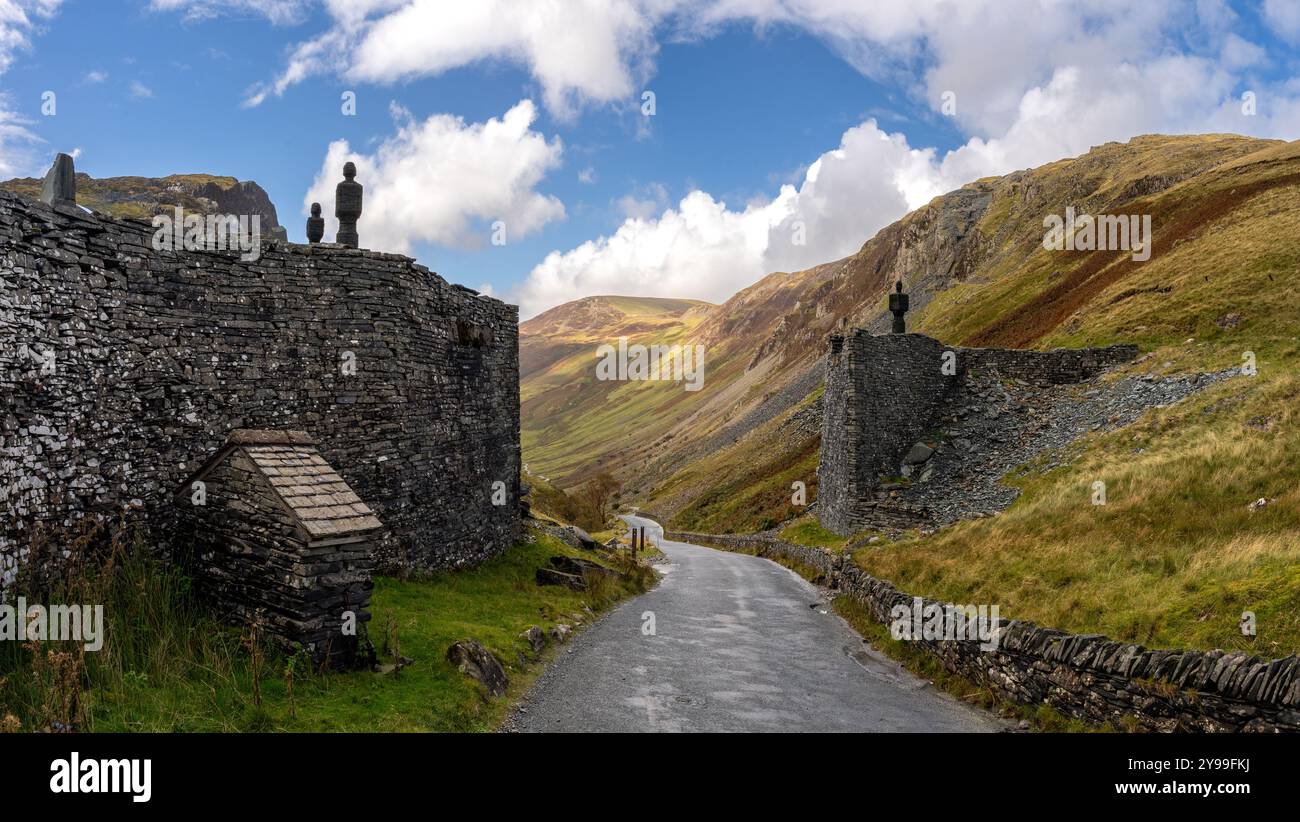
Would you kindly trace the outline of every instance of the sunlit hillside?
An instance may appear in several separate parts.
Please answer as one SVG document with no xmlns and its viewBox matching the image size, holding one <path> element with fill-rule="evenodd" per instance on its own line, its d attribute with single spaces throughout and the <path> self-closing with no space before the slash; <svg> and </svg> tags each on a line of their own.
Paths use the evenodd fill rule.
<svg viewBox="0 0 1300 822">
<path fill-rule="evenodd" d="M 1086 438 L 1051 472 L 1036 467 L 1008 479 L 1024 487 L 1020 500 L 1001 516 L 858 551 L 861 564 L 910 590 L 967 601 L 999 601 L 1010 612 L 1064 628 L 1094 630 L 1153 644 L 1241 645 L 1235 621 L 1251 607 L 1270 628 L 1262 653 L 1300 648 L 1296 545 L 1300 543 L 1300 440 L 1293 416 L 1300 382 L 1300 144 L 1222 135 L 1141 137 L 1027 171 L 984 180 L 938 198 L 868 240 L 856 255 L 803 272 L 773 274 L 718 307 L 702 308 L 672 326 L 673 339 L 703 340 L 719 357 L 706 390 L 692 395 L 648 383 L 618 388 L 645 405 L 629 415 L 617 403 L 587 405 L 581 422 L 562 427 L 540 405 L 525 406 L 525 428 L 549 432 L 544 445 L 525 436 L 525 454 L 579 471 L 587 443 L 616 438 L 619 451 L 592 454 L 620 470 L 639 503 L 685 529 L 752 532 L 797 513 L 788 503 L 793 478 L 813 484 L 818 441 L 805 419 L 818 398 L 818 364 L 828 333 L 843 322 L 884 330 L 883 290 L 901 276 L 912 296 L 911 328 L 955 344 L 1045 348 L 1132 341 L 1152 355 L 1129 367 L 1132 372 L 1168 373 L 1238 367 L 1250 351 L 1258 364 L 1257 377 L 1233 377 L 1173 408 L 1155 410 L 1126 430 Z M 1043 249 L 1044 217 L 1071 206 L 1079 213 L 1152 215 L 1154 252 L 1146 263 L 1116 251 L 1066 252 Z M 1106 476 L 1112 503 L 1102 510 L 1088 504 L 1086 488 Z M 537 396 L 536 377 L 525 375 L 525 396 Z"/>
</svg>

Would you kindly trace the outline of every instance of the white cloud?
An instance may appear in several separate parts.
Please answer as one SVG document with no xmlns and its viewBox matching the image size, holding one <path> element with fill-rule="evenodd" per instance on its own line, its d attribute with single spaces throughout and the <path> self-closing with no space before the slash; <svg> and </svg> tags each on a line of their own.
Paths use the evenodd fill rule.
<svg viewBox="0 0 1300 822">
<path fill-rule="evenodd" d="M 140 100 L 152 98 L 154 94 L 151 88 L 137 80 L 130 83 L 129 92 L 131 99 Z"/>
<path fill-rule="evenodd" d="M 587 101 L 604 103 L 629 97 L 634 91 L 636 80 L 648 73 L 649 60 L 656 47 L 651 34 L 657 17 L 652 6 L 670 6 L 675 0 L 648 3 L 635 0 L 567 0 L 561 3 L 539 3 L 532 0 L 479 0 L 449 4 L 440 0 L 360 0 L 356 2 L 333 0 L 326 5 L 336 23 L 329 31 L 292 49 L 286 68 L 271 82 L 252 89 L 246 104 L 256 105 L 312 75 L 331 70 L 352 81 L 385 83 L 433 75 L 484 60 L 512 62 L 527 68 L 540 84 L 547 109 L 566 117 Z"/>
<path fill-rule="evenodd" d="M 629 218 L 613 235 L 589 241 L 568 252 L 552 252 L 531 273 L 525 283 L 511 298 L 518 301 L 524 318 L 562 301 L 596 293 L 614 293 L 653 296 L 696 296 L 716 299 L 750 283 L 760 267 L 772 218 L 762 206 L 735 213 L 703 191 L 694 191 L 655 219 Z"/>
<path fill-rule="evenodd" d="M 57 12 L 63 0 L 0 0 L 0 74 L 4 73 L 12 64 L 17 51 L 31 49 L 31 35 L 38 30 L 42 20 L 47 20 Z"/>
<path fill-rule="evenodd" d="M 333 215 L 335 185 L 341 180 L 343 163 L 353 160 L 358 168 L 357 181 L 365 185 L 364 214 L 359 230 L 365 248 L 406 253 L 415 241 L 467 248 L 485 245 L 489 232 L 473 224 L 477 221 L 504 221 L 507 243 L 537 231 L 547 223 L 565 217 L 564 205 L 556 198 L 535 190 L 546 173 L 559 165 L 563 145 L 558 138 L 550 140 L 530 128 L 537 114 L 533 101 L 523 100 L 499 118 L 470 124 L 457 117 L 438 113 L 419 123 L 400 107 L 392 107 L 398 130 L 369 155 L 354 151 L 345 139 L 331 143 L 314 181 L 304 199 L 304 216 L 312 202 L 321 202 L 324 215 Z"/>
<path fill-rule="evenodd" d="M 597 174 L 594 167 L 589 166 L 579 171 L 578 176 L 579 182 L 586 184 L 593 184 L 597 178 Z"/>
<path fill-rule="evenodd" d="M 1276 34 L 1283 39 L 1293 44 L 1300 44 L 1300 5 L 1293 0 L 1265 0 L 1263 8 L 1263 16 L 1265 21 Z"/>
<path fill-rule="evenodd" d="M 86 83 L 95 84 L 103 83 L 108 79 L 108 73 L 100 70 L 91 70 L 85 74 L 84 80 Z"/>
<path fill-rule="evenodd" d="M 40 31 L 42 23 L 52 17 L 57 12 L 62 0 L 0 0 L 0 74 L 5 73 L 13 64 L 17 52 L 31 50 L 31 36 Z M 32 121 L 15 111 L 8 93 L 0 92 L 0 176 L 11 177 L 20 174 L 36 174 L 40 161 L 35 147 L 44 141 L 30 128 Z"/>
<path fill-rule="evenodd" d="M 620 293 L 723 301 L 770 270 L 796 270 L 855 251 L 869 235 L 941 191 L 940 170 L 933 161 L 933 152 L 912 150 L 901 135 L 888 135 L 870 121 L 845 132 L 840 146 L 811 163 L 800 186 L 784 185 L 772 201 L 752 203 L 738 212 L 703 191 L 695 190 L 656 217 L 644 201 L 630 195 L 618 202 L 629 217 L 612 235 L 587 242 L 567 252 L 551 252 L 511 297 L 520 303 L 522 317 L 530 316 L 558 303 L 594 293 Z M 657 197 L 667 196 L 662 186 L 657 186 Z"/>
<path fill-rule="evenodd" d="M 239 14 L 256 14 L 264 17 L 274 24 L 291 24 L 301 22 L 308 4 L 305 0 L 150 0 L 148 10 L 156 12 L 180 12 L 185 22 L 200 22 L 224 15 Z"/>
<path fill-rule="evenodd" d="M 636 190 L 618 199 L 614 204 L 622 215 L 628 219 L 648 219 L 666 208 L 669 200 L 666 187 L 662 184 L 656 182 L 640 187 Z"/>
</svg>

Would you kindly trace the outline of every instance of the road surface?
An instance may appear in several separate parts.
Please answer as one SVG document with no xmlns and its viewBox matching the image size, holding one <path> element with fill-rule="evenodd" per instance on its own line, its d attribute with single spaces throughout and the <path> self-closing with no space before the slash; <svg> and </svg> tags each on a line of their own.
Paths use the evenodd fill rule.
<svg viewBox="0 0 1300 822">
<path fill-rule="evenodd" d="M 654 590 L 624 603 L 576 637 L 525 698 L 506 726 L 511 730 L 568 732 L 925 731 L 981 732 L 1002 730 L 1004 725 L 993 716 L 944 694 L 868 647 L 830 607 L 820 590 L 784 567 L 764 559 L 663 539 L 662 529 L 650 519 L 626 517 L 630 524 L 645 526 L 652 542 L 668 557 L 659 567 L 664 579 Z M 654 634 L 646 633 L 652 618 Z"/>
</svg>

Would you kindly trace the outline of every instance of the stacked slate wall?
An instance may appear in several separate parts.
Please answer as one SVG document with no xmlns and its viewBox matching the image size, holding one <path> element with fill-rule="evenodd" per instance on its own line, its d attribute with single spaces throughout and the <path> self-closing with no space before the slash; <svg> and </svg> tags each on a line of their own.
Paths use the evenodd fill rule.
<svg viewBox="0 0 1300 822">
<path fill-rule="evenodd" d="M 166 504 L 173 488 L 224 442 L 232 428 L 306 429 L 322 453 L 392 532 L 376 556 L 381 567 L 441 568 L 476 563 L 499 553 L 518 537 L 519 418 L 517 308 L 447 282 L 405 256 L 328 246 L 264 243 L 259 260 L 243 262 L 237 252 L 154 251 L 149 223 L 109 219 L 0 193 L 0 513 L 0 585 L 10 584 L 39 524 L 58 530 L 87 515 L 114 518 L 127 509 L 145 516 L 159 544 L 169 541 Z M 506 505 L 491 504 L 496 481 L 507 489 Z"/>
<path fill-rule="evenodd" d="M 1043 385 L 1079 382 L 1094 377 L 1105 369 L 1137 357 L 1137 346 L 1037 351 L 1002 349 L 974 349 L 949 346 L 922 334 L 872 335 L 860 328 L 831 336 L 826 362 L 822 437 L 818 476 L 819 518 L 823 525 L 836 533 L 850 534 L 879 522 L 874 492 L 882 478 L 897 475 L 906 452 L 944 417 L 957 389 L 970 375 L 994 372 L 1005 378 Z"/>
</svg>

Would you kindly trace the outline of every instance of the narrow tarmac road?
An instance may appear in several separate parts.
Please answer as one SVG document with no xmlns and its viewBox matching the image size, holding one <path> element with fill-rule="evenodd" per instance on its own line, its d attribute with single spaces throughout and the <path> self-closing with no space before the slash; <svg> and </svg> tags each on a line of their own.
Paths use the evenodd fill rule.
<svg viewBox="0 0 1300 822">
<path fill-rule="evenodd" d="M 786 568 L 764 559 L 663 539 L 662 529 L 650 519 L 626 517 L 630 524 L 646 527 L 649 537 L 669 558 L 659 567 L 665 577 L 657 588 L 623 604 L 577 636 L 533 688 L 507 723 L 507 730 L 539 732 L 943 731 L 984 732 L 1001 730 L 1005 726 L 993 716 L 944 694 L 872 649 L 833 612 L 819 590 Z M 643 630 L 653 618 L 653 635 Z"/>
</svg>

